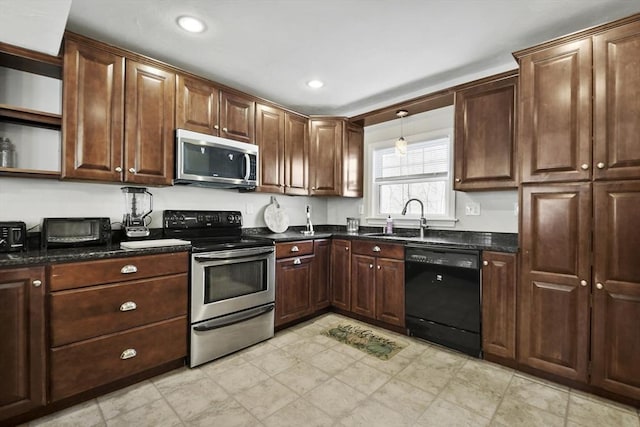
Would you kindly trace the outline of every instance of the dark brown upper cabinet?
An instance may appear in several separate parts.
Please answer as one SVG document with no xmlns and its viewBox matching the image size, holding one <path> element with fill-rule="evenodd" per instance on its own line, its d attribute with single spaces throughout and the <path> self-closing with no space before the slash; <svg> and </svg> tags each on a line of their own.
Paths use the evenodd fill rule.
<svg viewBox="0 0 640 427">
<path fill-rule="evenodd" d="M 177 127 L 203 133 L 249 143 L 255 143 L 255 130 L 254 125 L 256 104 L 253 98 L 219 89 L 213 82 L 186 75 L 178 75 L 177 86 L 176 121 Z"/>
<path fill-rule="evenodd" d="M 520 57 L 519 138 L 519 147 L 521 158 L 521 182 L 543 182 L 588 180 L 591 176 L 591 134 L 592 58 L 591 39 L 588 38 L 538 50 Z"/>
<path fill-rule="evenodd" d="M 517 188 L 516 129 L 515 112 L 518 80 L 517 72 L 511 72 L 475 82 L 456 91 L 455 96 L 455 155 L 454 190 L 464 191 Z"/>
<path fill-rule="evenodd" d="M 363 197 L 363 168 L 364 138 L 364 128 L 349 122 L 346 128 L 346 135 L 344 139 L 344 146 L 342 150 L 342 168 L 343 172 L 342 179 L 342 190 L 341 195 L 345 197 Z"/>
<path fill-rule="evenodd" d="M 340 118 L 310 118 L 311 132 L 309 158 L 310 174 L 310 195 L 333 196 L 337 196 L 341 194 L 342 178 L 342 158 L 343 138 L 345 126 L 345 120 Z"/>
<path fill-rule="evenodd" d="M 609 30 L 593 37 L 594 61 L 594 153 L 593 158 L 595 179 L 624 179 L 640 177 L 640 88 L 640 22 L 635 21 Z"/>
<path fill-rule="evenodd" d="M 82 179 L 106 181 L 122 181 L 146 185 L 170 185 L 173 179 L 175 92 L 175 73 L 155 63 L 127 59 L 116 49 L 82 37 L 66 35 L 63 82 L 64 89 L 63 116 L 63 157 L 62 178 Z"/>
<path fill-rule="evenodd" d="M 218 135 L 219 123 L 219 102 L 220 92 L 218 88 L 208 81 L 189 76 L 178 74 L 177 79 L 176 108 L 176 127 L 179 128 L 212 135 Z"/>
<path fill-rule="evenodd" d="M 309 122 L 308 118 L 287 112 L 285 114 L 285 179 L 285 193 L 293 195 L 305 195 L 309 194 Z"/>
</svg>

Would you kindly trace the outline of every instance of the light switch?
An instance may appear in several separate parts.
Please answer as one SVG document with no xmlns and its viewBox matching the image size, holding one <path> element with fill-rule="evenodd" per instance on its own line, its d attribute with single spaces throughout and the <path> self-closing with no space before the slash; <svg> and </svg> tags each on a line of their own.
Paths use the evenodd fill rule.
<svg viewBox="0 0 640 427">
<path fill-rule="evenodd" d="M 479 216 L 480 214 L 481 209 L 480 208 L 480 204 L 475 202 L 470 202 L 465 205 L 465 215 L 470 216 Z"/>
</svg>

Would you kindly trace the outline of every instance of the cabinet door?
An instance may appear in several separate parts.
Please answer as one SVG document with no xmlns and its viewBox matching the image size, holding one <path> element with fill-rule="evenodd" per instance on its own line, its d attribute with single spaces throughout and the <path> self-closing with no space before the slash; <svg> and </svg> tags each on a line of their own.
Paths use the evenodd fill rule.
<svg viewBox="0 0 640 427">
<path fill-rule="evenodd" d="M 218 114 L 219 108 L 219 90 L 209 82 L 191 77 L 178 75 L 177 79 L 176 102 L 176 127 L 193 131 L 218 136 L 219 120 Z"/>
<path fill-rule="evenodd" d="M 330 246 L 330 240 L 326 239 L 314 241 L 314 256 L 312 273 L 312 304 L 314 311 L 328 307 L 330 305 L 329 284 L 329 268 Z"/>
<path fill-rule="evenodd" d="M 307 256 L 303 257 L 281 259 L 276 261 L 276 301 L 275 326 L 279 326 L 307 315 L 312 312 L 311 301 L 311 291 L 312 269 L 313 256 Z"/>
<path fill-rule="evenodd" d="M 3 270 L 0 273 L 0 375 L 2 382 L 0 389 L 0 421 L 21 414 L 46 403 L 45 314 L 44 299 L 45 294 L 44 275 L 43 267 Z"/>
<path fill-rule="evenodd" d="M 256 143 L 259 147 L 260 165 L 260 180 L 259 191 L 282 193 L 284 192 L 285 173 L 284 169 L 285 163 L 285 114 L 282 110 L 272 107 L 259 104 L 256 107 Z"/>
<path fill-rule="evenodd" d="M 331 277 L 331 305 L 343 310 L 351 311 L 351 258 L 350 254 L 351 248 L 351 242 L 348 240 L 333 239 L 331 243 L 330 265 Z"/>
<path fill-rule="evenodd" d="M 640 181 L 594 183 L 595 215 L 593 304 L 592 323 L 592 383 L 607 390 L 636 399 L 640 399 L 640 363 L 638 363 L 638 353 L 640 349 L 640 333 L 638 327 L 640 316 L 640 267 L 637 244 L 640 240 L 640 229 L 638 225 L 638 215 L 640 211 Z"/>
<path fill-rule="evenodd" d="M 404 261 L 382 258 L 376 260 L 375 280 L 376 292 L 376 318 L 381 321 L 399 326 L 404 327 L 405 323 L 404 274 Z"/>
<path fill-rule="evenodd" d="M 342 141 L 344 126 L 344 121 L 339 119 L 311 119 L 311 134 L 309 160 L 310 168 L 310 194 L 327 196 L 336 195 L 340 195 L 341 188 L 342 158 Z"/>
<path fill-rule="evenodd" d="M 222 92 L 220 98 L 220 136 L 223 137 L 247 143 L 254 143 L 254 134 L 255 102 L 248 98 L 233 93 Z"/>
<path fill-rule="evenodd" d="M 594 151 L 594 179 L 613 179 L 640 178 L 640 144 L 638 138 L 640 134 L 640 72 L 640 22 L 634 22 L 605 32 L 594 37 Z"/>
<path fill-rule="evenodd" d="M 519 286 L 519 363 L 573 380 L 586 382 L 589 342 L 590 289 L 588 283 L 591 274 L 590 263 L 591 239 L 591 183 L 538 186 L 525 186 L 522 191 L 522 274 Z"/>
<path fill-rule="evenodd" d="M 506 359 L 515 360 L 516 350 L 516 254 L 483 251 L 482 284 L 482 345 L 484 353 L 501 357 Z"/>
<path fill-rule="evenodd" d="M 363 197 L 363 161 L 364 139 L 364 128 L 349 123 L 347 130 L 345 141 L 345 145 L 342 151 L 342 167 L 343 171 L 342 186 L 342 196 L 349 197 Z"/>
<path fill-rule="evenodd" d="M 376 307 L 375 278 L 376 280 L 375 265 L 376 260 L 374 257 L 354 254 L 352 258 L 351 291 L 351 312 L 375 319 L 376 315 L 375 311 Z"/>
<path fill-rule="evenodd" d="M 134 61 L 126 60 L 126 92 L 125 157 L 125 180 L 132 183 L 158 185 L 171 185 L 173 177 L 175 137 L 174 133 L 175 85 L 175 74 L 156 67 Z"/>
<path fill-rule="evenodd" d="M 522 182 L 562 181 L 590 180 L 591 150 L 591 130 L 592 62 L 591 39 L 585 39 L 542 50 L 521 58 L 520 65 L 519 144 L 521 163 Z"/>
<path fill-rule="evenodd" d="M 293 195 L 308 195 L 309 148 L 309 122 L 307 118 L 288 113 L 285 113 L 285 146 L 284 150 L 285 156 L 285 193 Z"/>
<path fill-rule="evenodd" d="M 73 178 L 108 181 L 121 181 L 123 164 L 122 147 L 124 136 L 124 58 L 108 51 L 67 39 L 64 49 L 63 98 L 63 111 L 62 178 Z"/>
<path fill-rule="evenodd" d="M 486 83 L 456 92 L 455 97 L 455 173 L 454 188 L 459 191 L 510 188 L 517 188 L 517 182 L 515 148 L 516 129 L 515 120 L 515 107 L 517 88 L 517 76 Z"/>
</svg>

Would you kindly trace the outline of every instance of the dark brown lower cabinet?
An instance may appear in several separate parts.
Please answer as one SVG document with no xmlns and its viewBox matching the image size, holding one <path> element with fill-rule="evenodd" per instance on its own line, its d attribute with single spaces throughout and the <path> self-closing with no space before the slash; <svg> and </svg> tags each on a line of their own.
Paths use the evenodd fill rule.
<svg viewBox="0 0 640 427">
<path fill-rule="evenodd" d="M 594 255 L 592 293 L 593 291 L 592 326 L 592 384 L 612 392 L 640 400 L 640 257 L 637 245 L 640 240 L 640 228 L 638 222 L 640 215 L 640 181 L 594 183 Z"/>
<path fill-rule="evenodd" d="M 383 258 L 378 258 L 376 264 L 376 275 L 375 279 L 376 287 L 376 319 L 388 323 L 399 326 L 405 326 L 404 274 L 404 260 L 399 260 Z"/>
<path fill-rule="evenodd" d="M 0 376 L 2 383 L 0 387 L 0 424 L 6 419 L 16 416 L 45 405 L 46 398 L 45 303 L 45 276 L 44 267 L 32 267 L 0 270 Z"/>
<path fill-rule="evenodd" d="M 522 186 L 522 224 L 521 229 L 522 273 L 518 291 L 519 329 L 518 333 L 519 363 L 572 380 L 586 383 L 588 378 L 590 319 L 590 288 L 591 266 L 590 262 L 591 242 L 591 184 L 586 183 L 534 186 Z"/>
<path fill-rule="evenodd" d="M 515 361 L 516 355 L 516 285 L 517 281 L 516 272 L 516 254 L 484 251 L 482 255 L 483 262 L 482 273 L 482 346 L 485 356 L 492 355 Z"/>
<path fill-rule="evenodd" d="M 351 311 L 351 241 L 339 239 L 332 239 L 331 244 L 330 263 L 331 285 L 331 305 L 340 309 L 347 311 Z"/>
<path fill-rule="evenodd" d="M 330 281 L 329 274 L 329 262 L 331 245 L 329 239 L 314 240 L 314 258 L 312 272 L 312 304 L 315 311 L 327 308 L 330 304 L 330 298 L 329 285 Z"/>
<path fill-rule="evenodd" d="M 375 264 L 376 260 L 373 256 L 354 254 L 351 261 L 351 312 L 370 318 L 375 318 Z"/>
</svg>

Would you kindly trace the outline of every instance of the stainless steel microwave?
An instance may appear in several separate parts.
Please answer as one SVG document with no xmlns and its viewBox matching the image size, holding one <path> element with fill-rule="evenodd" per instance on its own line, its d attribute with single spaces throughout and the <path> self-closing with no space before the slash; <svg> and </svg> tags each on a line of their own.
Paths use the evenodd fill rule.
<svg viewBox="0 0 640 427">
<path fill-rule="evenodd" d="M 174 183 L 216 187 L 221 188 L 232 188 L 255 189 L 257 183 L 259 159 L 258 146 L 205 134 L 198 133 L 178 128 L 176 132 L 176 163 Z"/>
</svg>

